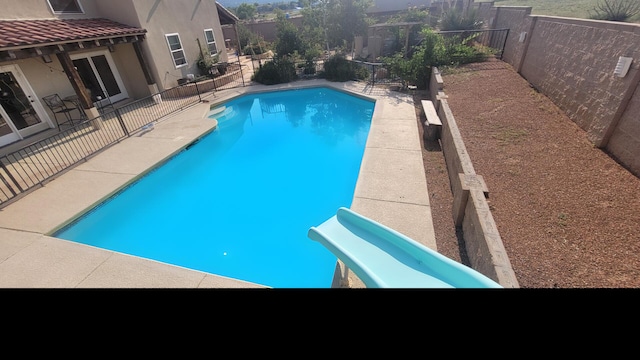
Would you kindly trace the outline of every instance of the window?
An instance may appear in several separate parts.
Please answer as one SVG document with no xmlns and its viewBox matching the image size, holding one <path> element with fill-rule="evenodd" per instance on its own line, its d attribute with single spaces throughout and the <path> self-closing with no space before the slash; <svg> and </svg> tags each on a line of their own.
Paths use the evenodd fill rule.
<svg viewBox="0 0 640 360">
<path fill-rule="evenodd" d="M 78 0 L 47 0 L 54 14 L 82 14 L 83 12 L 82 8 L 80 5 Z"/>
<path fill-rule="evenodd" d="M 217 49 L 214 36 L 214 33 L 212 29 L 205 29 L 204 31 L 205 35 L 205 39 L 207 44 L 207 47 L 209 52 L 212 56 L 217 54 Z"/>
<path fill-rule="evenodd" d="M 185 55 L 180 39 L 179 34 L 165 34 L 171 52 L 174 63 L 176 68 L 182 67 L 187 65 L 187 61 Z"/>
</svg>

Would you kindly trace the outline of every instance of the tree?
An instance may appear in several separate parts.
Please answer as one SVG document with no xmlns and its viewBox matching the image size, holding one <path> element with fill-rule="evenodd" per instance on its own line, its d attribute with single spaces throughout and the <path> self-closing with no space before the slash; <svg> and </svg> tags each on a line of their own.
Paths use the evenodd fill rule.
<svg viewBox="0 0 640 360">
<path fill-rule="evenodd" d="M 396 26 L 391 28 L 390 31 L 395 40 L 392 46 L 393 52 L 406 51 L 410 49 L 403 49 L 406 43 L 410 47 L 417 42 L 418 35 L 422 28 L 422 24 L 427 24 L 429 17 L 429 12 L 424 9 L 420 9 L 416 7 L 409 7 L 408 9 L 389 18 L 386 23 L 390 24 L 405 23 L 420 23 L 409 27 L 401 26 Z"/>
<path fill-rule="evenodd" d="M 391 57 L 384 58 L 383 61 L 391 69 L 392 73 L 397 74 L 401 77 L 404 85 L 412 84 L 416 85 L 421 89 L 425 89 L 430 77 L 432 66 L 449 66 L 474 62 L 485 61 L 492 54 L 491 49 L 484 47 L 477 47 L 468 44 L 470 38 L 460 38 L 460 36 L 445 39 L 442 35 L 435 32 L 429 28 L 423 28 L 421 31 L 422 42 L 417 46 L 406 56 L 401 53 L 397 53 Z"/>
<path fill-rule="evenodd" d="M 327 34 L 328 42 L 333 46 L 340 46 L 345 45 L 349 48 L 357 35 L 366 35 L 370 22 L 366 14 L 366 10 L 372 5 L 372 0 L 325 0 L 326 4 L 327 25 Z"/>
<path fill-rule="evenodd" d="M 305 47 L 300 37 L 298 28 L 294 24 L 287 20 L 283 11 L 277 11 L 277 22 L 276 26 L 277 32 L 277 38 L 275 47 L 275 51 L 278 57 L 295 54 L 293 53 L 297 52 L 304 55 Z"/>
<path fill-rule="evenodd" d="M 247 19 L 251 19 L 255 16 L 257 12 L 257 8 L 254 4 L 242 3 L 237 7 L 236 11 L 236 15 L 237 15 L 239 19 L 245 20 Z"/>
<path fill-rule="evenodd" d="M 324 10 L 321 6 L 316 6 L 314 7 L 305 7 L 301 12 L 303 16 L 301 34 L 303 42 L 311 48 L 315 48 L 319 50 L 325 47 L 326 41 Z"/>
</svg>

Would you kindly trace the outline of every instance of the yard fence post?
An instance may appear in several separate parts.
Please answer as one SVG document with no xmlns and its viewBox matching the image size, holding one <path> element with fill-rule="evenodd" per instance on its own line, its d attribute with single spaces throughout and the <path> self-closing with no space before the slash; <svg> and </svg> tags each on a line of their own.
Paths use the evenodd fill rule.
<svg viewBox="0 0 640 360">
<path fill-rule="evenodd" d="M 124 134 L 128 137 L 130 136 L 130 134 L 123 120 L 119 110 L 117 107 L 115 110 L 115 113 L 120 125 L 123 130 Z"/>
<path fill-rule="evenodd" d="M 374 64 L 372 64 L 372 74 L 371 76 L 372 86 L 375 86 L 375 71 L 376 65 Z"/>
<path fill-rule="evenodd" d="M 198 97 L 199 98 L 199 102 L 203 101 L 202 100 L 198 85 L 197 81 L 194 81 L 195 86 Z M 215 78 L 214 80 L 214 85 L 215 83 Z"/>
<path fill-rule="evenodd" d="M 240 60 L 240 56 L 238 52 L 237 60 L 238 58 L 238 63 L 240 70 L 241 77 L 242 81 L 243 87 L 245 86 L 244 77 L 242 69 L 242 65 Z M 215 85 L 215 80 L 214 83 Z"/>
</svg>

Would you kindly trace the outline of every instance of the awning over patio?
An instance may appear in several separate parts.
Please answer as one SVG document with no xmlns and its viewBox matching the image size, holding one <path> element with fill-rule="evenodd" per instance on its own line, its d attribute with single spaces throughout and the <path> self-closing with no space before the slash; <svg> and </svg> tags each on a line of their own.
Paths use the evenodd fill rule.
<svg viewBox="0 0 640 360">
<path fill-rule="evenodd" d="M 123 24 L 111 20 L 100 18 L 92 19 L 66 19 L 14 20 L 0 21 L 0 62 L 34 57 L 78 50 L 138 41 L 145 36 L 146 30 L 144 29 Z"/>
</svg>

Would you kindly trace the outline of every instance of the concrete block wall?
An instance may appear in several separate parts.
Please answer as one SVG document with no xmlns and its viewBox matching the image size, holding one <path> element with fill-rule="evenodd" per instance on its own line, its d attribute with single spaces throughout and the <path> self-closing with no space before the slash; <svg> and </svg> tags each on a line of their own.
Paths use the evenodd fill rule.
<svg viewBox="0 0 640 360">
<path fill-rule="evenodd" d="M 518 71 L 520 67 L 526 47 L 527 41 L 531 35 L 533 19 L 528 16 L 531 12 L 531 7 L 521 7 L 513 6 L 511 7 L 497 7 L 493 15 L 493 19 L 492 28 L 497 29 L 510 29 L 508 37 L 506 41 L 503 56 L 503 61 L 509 63 L 512 67 Z"/>
<path fill-rule="evenodd" d="M 431 72 L 430 85 L 430 94 L 443 125 L 441 133 L 440 142 L 445 159 L 453 197 L 452 215 L 455 225 L 462 228 L 465 246 L 472 268 L 491 278 L 506 288 L 517 288 L 519 285 L 486 200 L 488 189 L 482 177 L 476 174 L 470 157 L 466 149 L 463 139 L 448 103 L 444 89 L 444 83 L 438 69 L 434 67 Z"/>
<path fill-rule="evenodd" d="M 474 3 L 471 6 L 476 9 L 476 13 L 479 18 L 483 21 L 483 28 L 490 28 L 491 20 L 493 16 L 492 12 L 494 8 L 494 1 L 484 1 L 486 2 Z"/>
<path fill-rule="evenodd" d="M 636 88 L 618 124 L 612 132 L 612 135 L 607 144 L 607 150 L 613 155 L 633 173 L 637 176 L 640 176 L 640 83 Z"/>
<path fill-rule="evenodd" d="M 591 141 L 598 146 L 603 145 L 609 127 L 619 120 L 616 115 L 623 104 L 623 100 L 630 86 L 637 86 L 633 83 L 635 74 L 640 70 L 640 25 L 623 24 L 627 26 L 601 21 L 567 19 L 538 16 L 520 72 L 534 87 L 554 101 L 577 124 L 586 131 Z M 613 72 L 620 56 L 629 56 L 637 60 L 625 78 L 615 77 Z"/>
<path fill-rule="evenodd" d="M 640 24 L 547 16 L 532 16 L 530 7 L 494 6 L 494 12 L 483 11 L 494 17 L 490 28 L 509 28 L 510 32 L 506 43 L 503 60 L 510 64 L 537 90 L 548 97 L 566 113 L 569 118 L 587 132 L 587 136 L 595 146 L 605 149 L 633 174 L 640 177 L 640 134 L 638 104 L 640 100 Z M 616 77 L 613 72 L 620 56 L 634 58 L 631 67 L 626 77 Z"/>
</svg>

